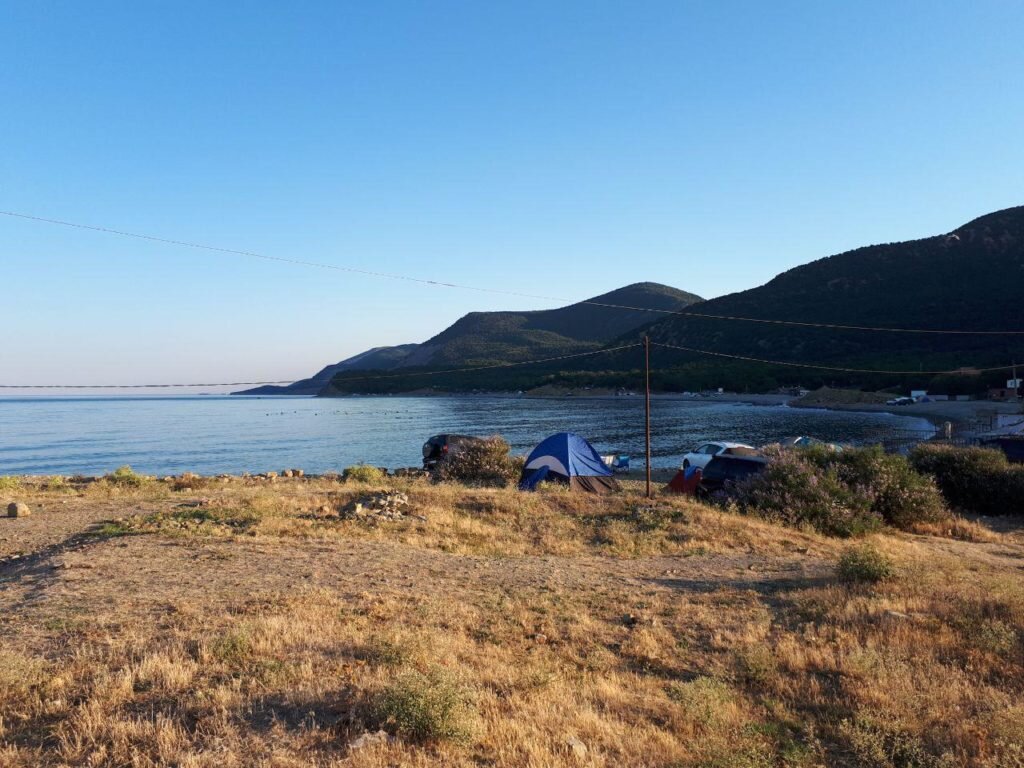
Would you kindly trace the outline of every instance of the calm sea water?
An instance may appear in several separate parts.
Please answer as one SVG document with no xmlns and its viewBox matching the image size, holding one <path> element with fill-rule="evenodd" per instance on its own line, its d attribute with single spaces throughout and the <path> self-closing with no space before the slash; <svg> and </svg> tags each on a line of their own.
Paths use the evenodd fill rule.
<svg viewBox="0 0 1024 768">
<path fill-rule="evenodd" d="M 203 474 L 253 472 L 298 467 L 314 473 L 336 470 L 361 462 L 394 468 L 419 464 L 423 441 L 433 433 L 502 434 L 517 452 L 528 452 L 541 438 L 558 431 L 576 431 L 590 440 L 600 452 L 625 452 L 639 459 L 643 453 L 643 403 L 641 398 L 578 399 L 529 399 L 486 397 L 372 397 L 337 399 L 206 396 L 202 397 L 49 397 L 0 399 L 0 474 L 102 474 L 126 463 L 142 473 L 162 475 L 191 471 Z M 728 439 L 760 444 L 791 435 L 810 434 L 827 440 L 858 443 L 875 441 L 911 430 L 931 430 L 927 422 L 919 418 L 873 413 L 856 413 L 655 399 L 652 405 L 654 467 L 678 466 L 682 452 L 707 439 Z"/>
</svg>

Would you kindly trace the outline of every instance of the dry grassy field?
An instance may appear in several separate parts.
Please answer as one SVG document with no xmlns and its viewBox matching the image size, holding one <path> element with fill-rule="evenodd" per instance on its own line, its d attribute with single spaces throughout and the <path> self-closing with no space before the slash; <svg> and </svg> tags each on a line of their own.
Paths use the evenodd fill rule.
<svg viewBox="0 0 1024 768">
<path fill-rule="evenodd" d="M 32 516 L 0 520 L 0 763 L 5 766 L 596 766 L 1024 766 L 1024 536 L 968 524 L 951 536 L 887 533 L 869 538 L 892 572 L 877 582 L 854 582 L 836 567 L 850 543 L 782 527 L 672 497 L 644 500 L 637 485 L 604 499 L 553 490 L 533 494 L 392 479 L 385 486 L 408 497 L 396 520 L 338 514 L 377 486 L 309 479 L 197 479 L 78 484 L 36 480 L 0 485 L 0 501 L 24 501 Z"/>
</svg>

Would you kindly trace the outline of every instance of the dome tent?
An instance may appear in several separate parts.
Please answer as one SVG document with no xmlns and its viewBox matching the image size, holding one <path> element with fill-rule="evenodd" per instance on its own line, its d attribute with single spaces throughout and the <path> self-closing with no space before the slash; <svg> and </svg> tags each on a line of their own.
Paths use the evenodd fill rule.
<svg viewBox="0 0 1024 768">
<path fill-rule="evenodd" d="M 592 446 L 578 434 L 563 432 L 550 436 L 537 445 L 527 458 L 522 474 L 519 486 L 521 490 L 534 490 L 541 481 L 550 480 L 567 484 L 572 488 L 595 493 L 606 493 L 619 488 L 611 469 L 605 464 Z"/>
</svg>

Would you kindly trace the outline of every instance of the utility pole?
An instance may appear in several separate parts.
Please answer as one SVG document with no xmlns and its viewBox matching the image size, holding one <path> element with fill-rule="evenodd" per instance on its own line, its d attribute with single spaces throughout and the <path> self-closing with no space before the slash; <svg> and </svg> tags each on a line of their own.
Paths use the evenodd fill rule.
<svg viewBox="0 0 1024 768">
<path fill-rule="evenodd" d="M 650 410 L 650 361 L 649 357 L 650 343 L 649 337 L 645 334 L 644 341 L 645 367 L 645 427 L 646 437 L 645 444 L 646 459 L 645 463 L 646 471 L 646 495 L 649 500 L 652 496 L 651 481 L 651 433 Z"/>
</svg>

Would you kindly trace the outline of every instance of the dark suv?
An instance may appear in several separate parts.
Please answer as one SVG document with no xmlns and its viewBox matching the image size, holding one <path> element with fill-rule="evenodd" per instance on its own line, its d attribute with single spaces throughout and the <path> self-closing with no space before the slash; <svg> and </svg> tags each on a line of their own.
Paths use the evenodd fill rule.
<svg viewBox="0 0 1024 768">
<path fill-rule="evenodd" d="M 712 458 L 703 470 L 698 490 L 698 494 L 702 496 L 709 496 L 724 489 L 728 484 L 739 482 L 754 474 L 761 472 L 767 463 L 767 459 L 761 456 L 731 455 L 719 455 Z"/>
<path fill-rule="evenodd" d="M 424 469 L 430 470 L 438 463 L 445 460 L 450 454 L 458 451 L 460 447 L 471 443 L 480 442 L 481 438 L 471 436 L 455 434 L 442 434 L 430 437 L 423 446 L 423 465 Z"/>
</svg>

